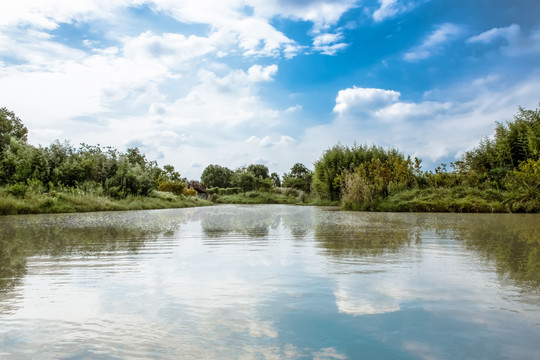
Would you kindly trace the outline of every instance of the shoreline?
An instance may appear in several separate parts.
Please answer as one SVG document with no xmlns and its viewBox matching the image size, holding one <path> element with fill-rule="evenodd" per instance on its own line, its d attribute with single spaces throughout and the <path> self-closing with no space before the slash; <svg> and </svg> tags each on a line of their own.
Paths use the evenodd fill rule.
<svg viewBox="0 0 540 360">
<path fill-rule="evenodd" d="M 0 194 L 0 215 L 52 214 L 114 211 L 147 210 L 168 209 L 198 207 L 230 204 L 245 205 L 263 205 L 274 204 L 304 206 L 331 206 L 342 211 L 351 211 L 411 213 L 477 213 L 481 214 L 498 213 L 538 213 L 537 208 L 526 211 L 520 208 L 515 211 L 511 211 L 512 204 L 506 203 L 502 200 L 502 194 L 496 198 L 487 198 L 479 194 L 457 197 L 449 190 L 441 194 L 429 193 L 399 193 L 375 203 L 368 208 L 352 207 L 348 203 L 327 201 L 309 197 L 286 196 L 269 192 L 249 192 L 244 195 L 232 195 L 210 196 L 210 200 L 204 200 L 194 196 L 175 195 L 171 193 L 155 191 L 146 196 L 131 196 L 121 199 L 117 199 L 95 194 L 83 193 L 79 191 L 67 192 L 36 193 L 30 192 L 21 197 L 16 197 L 9 194 Z"/>
</svg>

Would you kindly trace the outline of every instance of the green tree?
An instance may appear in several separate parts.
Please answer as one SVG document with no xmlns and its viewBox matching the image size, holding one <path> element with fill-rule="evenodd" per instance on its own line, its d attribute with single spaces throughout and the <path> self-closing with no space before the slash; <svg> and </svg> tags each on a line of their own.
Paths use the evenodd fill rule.
<svg viewBox="0 0 540 360">
<path fill-rule="evenodd" d="M 342 190 L 342 206 L 347 209 L 354 210 L 369 210 L 379 200 L 388 196 L 393 192 L 410 188 L 415 186 L 414 166 L 410 158 L 404 159 L 403 155 L 398 155 L 394 154 L 384 161 L 378 158 L 372 159 L 357 166 L 353 171 L 345 172 L 342 177 L 341 192 Z"/>
<path fill-rule="evenodd" d="M 244 195 L 249 191 L 255 190 L 256 188 L 257 179 L 252 172 L 248 171 L 246 167 L 241 167 L 235 171 L 232 178 L 233 186 L 240 188 Z"/>
<path fill-rule="evenodd" d="M 512 211 L 523 212 L 538 212 L 540 208 L 540 160 L 527 159 L 529 160 L 521 162 L 518 168 L 513 169 L 509 174 L 505 180 L 505 184 L 508 191 L 506 200 Z"/>
<path fill-rule="evenodd" d="M 271 173 L 270 177 L 273 183 L 273 186 L 276 187 L 281 187 L 281 180 L 279 176 L 276 172 L 272 172 L 274 173 Z"/>
<path fill-rule="evenodd" d="M 247 171 L 251 173 L 257 178 L 263 179 L 267 179 L 270 178 L 269 171 L 268 167 L 262 164 L 252 164 L 247 167 Z"/>
<path fill-rule="evenodd" d="M 13 137 L 21 141 L 26 142 L 27 138 L 28 130 L 23 124 L 21 120 L 11 111 L 4 107 L 0 108 L 0 153 L 4 151 L 6 147 L 10 145 L 10 138 Z"/>
<path fill-rule="evenodd" d="M 208 188 L 218 187 L 219 188 L 231 188 L 232 184 L 233 171 L 225 167 L 218 165 L 208 165 L 204 170 L 201 176 L 201 182 Z"/>
<path fill-rule="evenodd" d="M 488 179 L 496 181 L 500 184 L 509 172 L 518 167 L 523 162 L 529 160 L 538 160 L 540 157 L 540 110 L 526 110 L 520 107 L 517 115 L 515 115 L 514 120 L 506 123 L 497 123 L 493 140 L 485 138 L 478 147 L 468 152 L 464 155 L 463 162 L 466 169 L 477 173 L 484 174 Z"/>
<path fill-rule="evenodd" d="M 313 188 L 316 194 L 323 199 L 334 200 L 339 200 L 341 193 L 342 175 L 347 171 L 352 171 L 361 164 L 375 159 L 385 161 L 393 156 L 402 156 L 397 150 L 393 149 L 386 150 L 380 147 L 374 146 L 360 146 L 356 145 L 349 147 L 338 144 L 324 152 L 320 159 L 316 161 L 313 176 Z"/>
<path fill-rule="evenodd" d="M 139 149 L 136 147 L 134 148 L 128 148 L 126 151 L 126 155 L 129 162 L 129 163 L 133 165 L 138 164 L 142 169 L 146 169 L 147 165 L 147 160 L 145 155 L 141 153 Z"/>
<path fill-rule="evenodd" d="M 304 165 L 300 163 L 294 164 L 289 173 L 284 173 L 283 178 L 283 185 L 284 187 L 297 189 L 309 193 L 311 187 L 313 172 Z"/>
</svg>

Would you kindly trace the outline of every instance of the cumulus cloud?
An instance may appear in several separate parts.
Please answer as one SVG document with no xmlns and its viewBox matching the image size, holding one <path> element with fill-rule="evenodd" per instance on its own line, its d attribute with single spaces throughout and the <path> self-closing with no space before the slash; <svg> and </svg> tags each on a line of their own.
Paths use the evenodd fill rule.
<svg viewBox="0 0 540 360">
<path fill-rule="evenodd" d="M 277 1 L 252 1 L 247 4 L 242 0 L 235 0 L 215 2 L 206 0 L 194 2 L 190 1 L 155 0 L 75 1 L 47 0 L 42 1 L 6 2 L 0 3 L 0 28 L 26 26 L 42 30 L 54 30 L 62 24 L 69 24 L 99 20 L 114 22 L 113 15 L 121 13 L 130 7 L 148 6 L 156 12 L 168 15 L 183 23 L 192 24 L 204 24 L 209 26 L 214 38 L 218 37 L 223 41 L 219 43 L 222 48 L 233 41 L 245 56 L 284 56 L 289 58 L 294 56 L 304 48 L 279 31 L 270 22 L 276 16 L 298 20 L 312 21 L 314 29 L 326 28 L 338 21 L 342 14 L 355 5 L 355 1 L 351 0 L 337 2 L 332 0 L 295 3 Z M 174 49 L 153 39 L 140 39 L 148 41 L 153 40 L 154 51 L 163 54 L 171 53 Z M 245 15 L 245 4 L 253 7 L 253 15 Z M 221 50 L 220 55 L 228 52 Z M 171 39 L 175 42 L 183 39 Z M 197 45 L 191 49 L 198 50 Z"/>
<path fill-rule="evenodd" d="M 208 54 L 215 51 L 225 40 L 219 33 L 214 33 L 207 37 L 196 36 L 192 35 L 188 37 L 181 34 L 167 33 L 160 35 L 153 34 L 151 31 L 146 31 L 138 36 L 126 39 L 123 49 L 124 54 L 126 58 L 139 60 L 143 62 L 151 62 L 158 61 L 170 68 L 182 67 L 188 61 Z"/>
<path fill-rule="evenodd" d="M 179 21 L 189 23 L 202 23 L 207 24 L 217 31 L 227 33 L 236 38 L 239 47 L 245 56 L 277 56 L 281 54 L 287 58 L 293 57 L 304 48 L 271 25 L 271 20 L 277 17 L 307 21 L 313 24 L 312 33 L 317 34 L 335 25 L 344 13 L 356 6 L 356 0 L 311 0 L 296 2 L 281 0 L 254 0 L 246 2 L 239 0 L 223 1 L 218 3 L 207 0 L 194 2 L 188 1 L 154 0 L 152 4 L 153 8 L 171 15 Z M 246 16 L 245 6 L 250 6 L 251 12 Z"/>
<path fill-rule="evenodd" d="M 404 56 L 404 60 L 409 61 L 416 61 L 426 59 L 430 57 L 439 50 L 447 43 L 453 40 L 462 33 L 461 27 L 450 23 L 446 23 L 441 25 L 440 25 L 424 40 L 422 44 L 406 53 Z"/>
<path fill-rule="evenodd" d="M 167 110 L 160 116 L 168 122 L 185 127 L 197 124 L 202 126 L 221 125 L 228 127 L 236 126 L 242 123 L 253 121 L 268 123 L 277 118 L 280 112 L 267 107 L 260 99 L 257 94 L 258 90 L 257 83 L 271 81 L 273 76 L 277 71 L 277 65 L 270 65 L 265 67 L 258 65 L 254 65 L 246 71 L 240 70 L 233 70 L 223 76 L 207 70 L 201 70 L 198 74 L 198 84 L 192 87 L 187 96 L 177 99 L 173 104 L 163 104 L 159 107 Z"/>
<path fill-rule="evenodd" d="M 255 65 L 251 66 L 248 70 L 248 77 L 252 82 L 269 81 L 273 80 L 273 76 L 277 73 L 278 67 L 274 64 L 266 67 L 259 65 Z"/>
<path fill-rule="evenodd" d="M 337 95 L 334 110 L 335 117 L 331 123 L 314 126 L 306 130 L 304 136 L 298 141 L 302 146 L 298 153 L 307 152 L 314 152 L 316 148 L 329 148 L 339 141 L 344 144 L 373 144 L 389 147 L 394 147 L 405 153 L 422 158 L 428 168 L 443 161 L 451 161 L 459 158 L 463 151 L 472 149 L 483 138 L 492 133 L 495 123 L 511 120 L 519 104 L 527 108 L 534 107 L 537 103 L 536 95 L 540 90 L 540 80 L 538 76 L 518 82 L 510 86 L 495 76 L 489 76 L 484 79 L 475 79 L 448 90 L 449 94 L 438 95 L 446 99 L 452 99 L 452 93 L 460 93 L 467 97 L 467 101 L 450 100 L 440 101 L 435 99 L 413 102 L 400 100 L 401 93 L 393 90 L 355 87 L 340 90 Z"/>
<path fill-rule="evenodd" d="M 364 88 L 354 87 L 339 91 L 336 100 L 336 104 L 334 108 L 334 112 L 343 115 L 347 113 L 350 114 L 355 114 L 369 112 L 386 106 L 398 100 L 400 96 L 400 93 L 392 90 L 388 90 L 372 88 Z"/>
</svg>

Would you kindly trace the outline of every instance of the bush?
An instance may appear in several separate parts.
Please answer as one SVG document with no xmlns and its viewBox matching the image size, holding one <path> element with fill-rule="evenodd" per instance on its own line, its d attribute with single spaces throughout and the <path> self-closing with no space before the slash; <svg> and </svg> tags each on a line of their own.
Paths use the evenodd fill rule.
<svg viewBox="0 0 540 360">
<path fill-rule="evenodd" d="M 51 208 L 55 207 L 58 203 L 58 199 L 57 198 L 47 197 L 46 198 L 39 202 L 39 208 L 48 209 L 46 208 Z"/>
<path fill-rule="evenodd" d="M 22 198 L 25 195 L 28 188 L 28 186 L 22 183 L 18 183 L 13 185 L 8 189 L 8 193 L 16 197 Z"/>
<path fill-rule="evenodd" d="M 169 192 L 174 194 L 177 195 L 185 194 L 184 192 L 187 190 L 186 185 L 184 182 L 178 181 L 162 181 L 158 186 L 158 190 L 164 192 Z"/>
<path fill-rule="evenodd" d="M 194 189 L 190 188 L 185 188 L 183 191 L 183 195 L 188 196 L 197 196 L 198 192 Z"/>
</svg>

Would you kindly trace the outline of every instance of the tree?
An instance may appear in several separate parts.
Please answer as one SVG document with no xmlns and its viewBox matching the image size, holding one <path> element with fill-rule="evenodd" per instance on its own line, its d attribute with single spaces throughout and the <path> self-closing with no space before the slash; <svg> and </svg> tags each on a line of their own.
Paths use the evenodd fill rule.
<svg viewBox="0 0 540 360">
<path fill-rule="evenodd" d="M 232 186 L 232 181 L 233 171 L 225 167 L 218 165 L 210 165 L 206 167 L 201 176 L 201 182 L 208 188 L 216 187 L 223 188 L 228 188 Z"/>
<path fill-rule="evenodd" d="M 382 198 L 388 197 L 393 191 L 406 189 L 415 186 L 414 166 L 410 158 L 404 159 L 403 155 L 393 155 L 384 162 L 377 158 L 364 162 L 355 168 L 354 171 L 347 171 L 342 175 L 341 186 L 342 196 L 341 198 L 343 207 L 351 210 L 370 210 L 372 205 Z"/>
<path fill-rule="evenodd" d="M 26 142 L 28 130 L 23 124 L 21 120 L 11 111 L 4 107 L 0 108 L 0 153 L 4 151 L 6 147 L 10 144 L 10 138 L 13 137 L 21 141 Z"/>
<path fill-rule="evenodd" d="M 262 164 L 252 164 L 247 167 L 247 171 L 251 173 L 257 178 L 263 179 L 267 179 L 270 178 L 269 171 L 268 167 Z"/>
<path fill-rule="evenodd" d="M 134 165 L 137 164 L 143 169 L 145 169 L 147 165 L 147 160 L 145 155 L 141 154 L 140 150 L 136 147 L 134 148 L 128 148 L 126 151 L 126 155 L 128 160 L 130 164 Z"/>
<path fill-rule="evenodd" d="M 256 186 L 256 179 L 252 172 L 248 171 L 246 167 L 241 167 L 234 172 L 232 180 L 234 186 L 240 188 L 244 194 L 249 191 L 255 190 Z"/>
<path fill-rule="evenodd" d="M 276 172 L 272 172 L 274 173 L 271 173 L 270 177 L 273 183 L 273 186 L 276 187 L 281 187 L 281 180 L 279 176 Z"/>
<path fill-rule="evenodd" d="M 322 156 L 314 165 L 315 169 L 313 175 L 313 188 L 319 197 L 330 200 L 340 200 L 342 177 L 345 171 L 351 171 L 363 163 L 375 159 L 379 159 L 383 162 L 393 156 L 399 156 L 404 157 L 397 150 L 393 149 L 386 150 L 380 147 L 374 146 L 361 146 L 355 145 L 351 148 L 338 144 L 324 152 Z"/>
<path fill-rule="evenodd" d="M 518 168 L 520 164 L 529 160 L 536 160 L 540 159 L 540 109 L 532 110 L 526 110 L 520 107 L 518 114 L 514 116 L 514 121 L 504 123 L 497 123 L 493 140 L 485 138 L 478 147 L 466 153 L 462 159 L 465 169 L 486 175 L 491 180 L 495 180 L 500 184 L 505 177 L 514 169 Z"/>
<path fill-rule="evenodd" d="M 294 164 L 289 173 L 284 173 L 283 178 L 283 186 L 285 187 L 297 189 L 309 193 L 311 188 L 312 178 L 313 172 L 304 165 L 300 163 Z"/>
<path fill-rule="evenodd" d="M 181 176 L 179 172 L 175 171 L 175 170 L 174 166 L 170 165 L 163 165 L 162 177 L 169 181 L 176 182 L 181 181 Z"/>
</svg>

